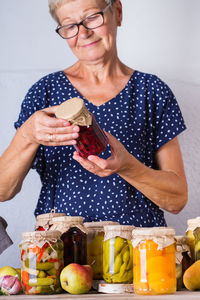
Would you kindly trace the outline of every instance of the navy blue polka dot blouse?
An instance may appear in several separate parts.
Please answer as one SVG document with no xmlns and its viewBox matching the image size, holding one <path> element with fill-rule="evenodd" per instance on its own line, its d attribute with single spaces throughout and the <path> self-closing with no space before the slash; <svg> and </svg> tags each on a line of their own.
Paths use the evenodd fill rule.
<svg viewBox="0 0 200 300">
<path fill-rule="evenodd" d="M 186 128 L 180 109 L 172 92 L 167 85 L 156 76 L 136 71 L 132 75 L 123 90 L 115 97 L 100 106 L 96 106 L 89 102 L 73 87 L 63 71 L 59 71 L 45 76 L 32 86 L 28 92 L 22 104 L 19 119 L 15 124 L 15 128 L 19 127 L 36 111 L 49 106 L 57 105 L 70 98 L 81 97 L 89 111 L 94 114 L 101 127 L 112 134 L 125 146 L 127 150 L 146 166 L 156 169 L 155 153 L 160 147 L 179 134 Z M 41 145 L 38 150 L 32 167 L 36 169 L 41 179 L 42 187 L 34 215 L 50 212 L 55 206 L 56 211 L 65 213 L 72 216 L 78 215 L 84 217 L 84 221 L 99 221 L 110 220 L 117 221 L 121 224 L 127 224 L 144 227 L 166 226 L 163 211 L 156 205 L 118 175 L 114 174 L 108 177 L 101 178 L 88 172 L 76 161 L 72 159 L 74 147 L 70 146 L 49 147 Z M 109 146 L 101 155 L 102 159 L 109 157 L 110 152 Z"/>
</svg>

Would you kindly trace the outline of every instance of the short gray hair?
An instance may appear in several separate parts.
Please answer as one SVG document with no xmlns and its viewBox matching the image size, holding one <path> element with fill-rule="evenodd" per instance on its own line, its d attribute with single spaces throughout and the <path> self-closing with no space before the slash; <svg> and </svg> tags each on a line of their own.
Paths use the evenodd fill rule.
<svg viewBox="0 0 200 300">
<path fill-rule="evenodd" d="M 54 20 L 58 23 L 59 23 L 59 21 L 57 17 L 55 12 L 57 8 L 68 1 L 69 0 L 48 0 L 49 10 L 50 13 Z M 111 4 L 111 5 L 116 1 L 114 0 L 104 0 L 107 4 Z M 69 1 L 73 1 L 75 0 L 71 0 Z"/>
</svg>

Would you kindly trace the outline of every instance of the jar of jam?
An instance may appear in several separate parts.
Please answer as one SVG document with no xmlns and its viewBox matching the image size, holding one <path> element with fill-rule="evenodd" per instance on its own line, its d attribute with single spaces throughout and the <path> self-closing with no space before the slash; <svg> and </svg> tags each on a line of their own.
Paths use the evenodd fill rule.
<svg viewBox="0 0 200 300">
<path fill-rule="evenodd" d="M 193 262 L 197 259 L 198 255 L 196 249 L 197 251 L 198 246 L 195 246 L 195 239 L 194 232 L 197 227 L 200 227 L 200 217 L 196 217 L 198 218 L 190 219 L 187 221 L 187 225 L 188 225 L 186 232 L 186 236 L 187 236 L 190 249 L 191 257 Z M 197 243 L 197 237 L 196 239 L 196 245 Z"/>
<path fill-rule="evenodd" d="M 188 241 L 187 237 L 183 236 L 175 236 L 176 246 L 176 272 L 177 286 L 177 290 L 181 290 L 184 286 L 183 281 L 183 275 L 187 268 L 189 268 L 192 263 L 189 245 L 188 246 Z"/>
<path fill-rule="evenodd" d="M 133 279 L 133 250 L 131 241 L 132 233 L 134 226 L 124 225 L 108 225 L 103 227 L 105 232 L 103 247 L 103 279 L 108 283 L 132 283 Z"/>
<path fill-rule="evenodd" d="M 80 127 L 79 136 L 76 140 L 78 142 L 74 146 L 76 150 L 81 157 L 86 158 L 90 155 L 98 155 L 103 152 L 107 148 L 108 140 L 106 135 L 97 122 L 94 116 L 87 109 L 85 105 L 83 100 L 77 97 L 75 97 L 64 102 L 59 106 L 56 112 L 56 117 L 68 120 L 71 124 L 75 124 Z"/>
<path fill-rule="evenodd" d="M 61 233 L 61 240 L 63 241 L 64 245 L 64 266 L 66 266 L 71 263 L 77 263 L 81 265 L 83 265 L 87 264 L 87 229 L 84 227 L 83 222 L 83 217 L 75 216 L 65 216 L 61 217 L 57 217 L 52 219 L 53 226 L 48 230 L 59 230 Z"/>
<path fill-rule="evenodd" d="M 152 228 L 135 228 L 132 233 L 133 255 L 133 279 L 134 290 L 136 294 L 143 295 L 148 295 L 171 294 L 176 291 L 176 275 L 175 252 L 175 240 L 174 238 L 175 232 L 173 228 L 163 227 L 156 227 Z"/>
<path fill-rule="evenodd" d="M 45 231 L 49 230 L 49 229 L 52 225 L 52 218 L 58 217 L 61 216 L 66 216 L 66 214 L 64 213 L 56 213 L 54 209 L 52 209 L 50 213 L 42 214 L 38 215 L 36 219 L 36 226 L 35 230 L 38 231 Z"/>
<path fill-rule="evenodd" d="M 60 273 L 63 267 L 63 251 L 64 247 L 63 243 L 60 238 L 60 231 L 35 231 L 33 232 L 24 232 L 22 235 L 23 239 L 20 245 L 21 251 L 21 281 L 23 290 L 25 294 L 47 294 L 60 293 L 62 290 L 60 284 Z"/>
<path fill-rule="evenodd" d="M 100 222 L 85 222 L 84 225 L 87 229 L 88 230 L 87 243 L 87 264 L 91 265 L 93 270 L 93 279 L 95 280 L 99 280 L 103 279 L 103 250 L 104 230 L 104 226 L 109 225 L 119 225 L 119 223 L 118 222 L 108 221 L 102 221 Z"/>
</svg>

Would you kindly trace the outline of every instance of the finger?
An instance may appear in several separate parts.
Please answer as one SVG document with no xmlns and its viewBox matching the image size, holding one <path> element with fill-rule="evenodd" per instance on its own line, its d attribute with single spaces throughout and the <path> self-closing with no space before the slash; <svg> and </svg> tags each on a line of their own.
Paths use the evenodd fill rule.
<svg viewBox="0 0 200 300">
<path fill-rule="evenodd" d="M 53 135 L 55 134 L 49 134 L 45 135 L 44 141 L 50 142 L 53 143 L 65 142 L 69 143 L 67 142 L 72 142 L 72 144 L 75 144 L 73 140 L 77 138 L 78 137 L 78 133 L 73 133 L 71 134 L 59 134 Z M 76 143 L 76 140 L 75 141 Z"/>
<path fill-rule="evenodd" d="M 41 126 L 40 131 L 45 133 L 52 134 L 69 134 L 78 133 L 80 129 L 79 128 L 78 126 L 70 125 L 71 126 L 57 127 L 51 127 Z"/>
<path fill-rule="evenodd" d="M 56 127 L 61 127 L 70 126 L 70 123 L 66 120 L 59 119 L 48 115 L 47 112 L 43 111 L 41 111 L 41 114 L 37 114 L 36 118 L 37 118 L 39 123 L 44 126 L 49 127 L 55 128 Z"/>
<path fill-rule="evenodd" d="M 97 156 L 91 155 L 89 157 L 88 155 L 88 160 L 99 167 L 100 168 L 104 170 L 107 168 L 108 168 L 108 164 L 107 161 Z"/>
<path fill-rule="evenodd" d="M 60 105 L 54 105 L 56 106 L 51 106 L 43 109 L 40 111 L 43 111 L 49 114 L 54 114 L 55 116 L 56 111 L 59 106 Z"/>
<path fill-rule="evenodd" d="M 95 174 L 98 171 L 96 165 L 84 158 L 79 155 L 78 152 L 75 151 L 73 155 L 73 159 L 74 159 L 80 163 L 84 168 L 91 172 Z"/>
</svg>

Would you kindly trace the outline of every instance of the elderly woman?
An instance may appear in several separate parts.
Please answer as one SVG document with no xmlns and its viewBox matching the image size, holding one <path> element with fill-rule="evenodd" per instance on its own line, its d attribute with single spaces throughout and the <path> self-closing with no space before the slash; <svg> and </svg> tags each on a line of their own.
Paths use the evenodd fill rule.
<svg viewBox="0 0 200 300">
<path fill-rule="evenodd" d="M 34 215 L 48 212 L 55 207 L 57 212 L 64 212 L 68 215 L 82 215 L 86 221 L 110 220 L 118 221 L 122 224 L 131 224 L 137 226 L 166 226 L 163 210 L 176 214 L 181 211 L 187 201 L 187 186 L 181 154 L 177 136 L 186 128 L 177 102 L 169 87 L 156 76 L 135 70 L 122 63 L 118 57 L 116 43 L 117 30 L 122 21 L 122 5 L 120 0 L 49 0 L 49 6 L 51 14 L 58 24 L 56 31 L 66 42 L 77 58 L 77 62 L 63 71 L 59 71 L 45 76 L 31 87 L 23 101 L 19 118 L 15 124 L 17 131 L 10 145 L 1 157 L 0 168 L 0 200 L 4 201 L 13 198 L 20 190 L 24 179 L 30 168 L 35 168 L 40 175 L 42 188 Z M 80 157 L 73 147 L 79 134 L 79 127 L 62 119 L 54 118 L 57 106 L 66 100 L 75 97 L 79 97 L 83 99 L 88 110 L 95 115 L 98 122 L 107 134 L 110 147 L 99 157 L 90 155 L 87 159 Z"/>
</svg>

